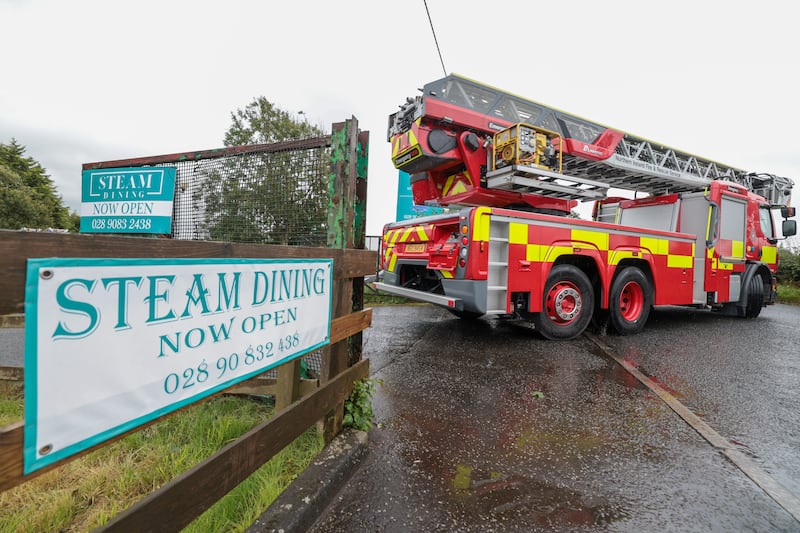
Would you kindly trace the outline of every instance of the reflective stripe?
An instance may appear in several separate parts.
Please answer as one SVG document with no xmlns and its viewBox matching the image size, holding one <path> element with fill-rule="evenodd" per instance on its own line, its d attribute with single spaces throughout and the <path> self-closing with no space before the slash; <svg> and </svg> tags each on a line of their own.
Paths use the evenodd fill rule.
<svg viewBox="0 0 800 533">
<path fill-rule="evenodd" d="M 682 256 L 674 255 L 667 255 L 667 266 L 671 268 L 693 268 L 693 257 Z"/>
<path fill-rule="evenodd" d="M 566 246 L 550 246 L 549 248 L 548 246 L 543 259 L 544 262 L 553 263 L 562 255 L 571 255 L 573 252 L 573 248 Z M 542 249 L 546 248 L 543 245 Z"/>
<path fill-rule="evenodd" d="M 396 243 L 397 239 L 400 235 L 402 230 L 393 230 L 391 233 L 390 241 L 390 245 L 394 245 Z"/>
<path fill-rule="evenodd" d="M 547 247 L 541 245 L 533 244 L 528 244 L 526 248 L 526 260 L 533 262 L 543 262 L 543 249 L 546 253 Z"/>
<path fill-rule="evenodd" d="M 650 238 L 640 237 L 640 243 L 641 247 L 649 250 L 651 254 L 656 255 L 669 255 L 669 241 L 665 239 Z"/>
<path fill-rule="evenodd" d="M 414 130 L 410 130 L 402 135 L 397 135 L 394 139 L 392 145 L 392 158 L 396 157 L 404 148 L 402 147 L 410 148 L 415 146 L 419 144 L 416 136 L 413 131 Z M 419 121 L 416 122 L 419 124 Z"/>
<path fill-rule="evenodd" d="M 491 209 L 487 207 L 478 207 L 473 212 L 473 219 L 472 236 L 473 240 L 488 242 L 490 234 L 490 221 Z"/>
<path fill-rule="evenodd" d="M 762 249 L 761 260 L 766 263 L 773 264 L 777 262 L 777 247 L 769 246 L 763 246 Z"/>
<path fill-rule="evenodd" d="M 392 253 L 387 267 L 387 271 L 394 272 L 395 267 L 397 259 L 397 255 L 393 253 Z"/>
<path fill-rule="evenodd" d="M 592 243 L 600 250 L 609 251 L 609 233 L 605 232 L 572 229 L 572 239 L 578 241 Z"/>
<path fill-rule="evenodd" d="M 528 244 L 528 225 L 520 223 L 509 223 L 509 244 Z"/>
<path fill-rule="evenodd" d="M 622 250 L 614 250 L 609 253 L 608 264 L 611 265 L 618 265 L 622 261 L 626 259 L 634 259 L 632 258 L 641 259 L 643 254 L 637 250 Z"/>
<path fill-rule="evenodd" d="M 458 175 L 452 175 L 446 180 L 442 190 L 442 195 L 443 197 L 456 195 L 468 191 L 468 186 L 464 183 L 464 179 Z M 465 170 L 464 175 L 468 177 L 467 173 Z"/>
<path fill-rule="evenodd" d="M 732 240 L 732 256 L 739 258 L 744 258 L 744 241 Z"/>
</svg>

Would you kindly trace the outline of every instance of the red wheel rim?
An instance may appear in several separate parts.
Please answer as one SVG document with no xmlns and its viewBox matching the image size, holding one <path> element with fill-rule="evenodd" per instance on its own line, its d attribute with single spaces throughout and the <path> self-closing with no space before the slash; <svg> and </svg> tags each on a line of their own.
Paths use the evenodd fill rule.
<svg viewBox="0 0 800 533">
<path fill-rule="evenodd" d="M 555 323 L 559 325 L 566 325 L 572 323 L 580 316 L 582 307 L 582 299 L 580 291 L 577 286 L 572 283 L 566 281 L 562 281 L 557 283 L 548 291 L 545 302 L 545 310 L 549 318 Z"/>
<path fill-rule="evenodd" d="M 644 306 L 644 292 L 641 286 L 635 282 L 628 282 L 622 289 L 619 299 L 619 308 L 622 318 L 629 322 L 633 322 L 641 316 Z"/>
</svg>

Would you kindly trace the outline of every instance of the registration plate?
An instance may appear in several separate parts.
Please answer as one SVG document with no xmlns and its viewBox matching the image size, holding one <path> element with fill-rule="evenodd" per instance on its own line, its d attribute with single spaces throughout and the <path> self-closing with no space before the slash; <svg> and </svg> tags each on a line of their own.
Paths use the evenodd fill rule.
<svg viewBox="0 0 800 533">
<path fill-rule="evenodd" d="M 412 253 L 416 253 L 425 252 L 426 246 L 424 243 L 414 243 L 412 244 L 406 244 L 405 249 L 406 252 Z"/>
</svg>

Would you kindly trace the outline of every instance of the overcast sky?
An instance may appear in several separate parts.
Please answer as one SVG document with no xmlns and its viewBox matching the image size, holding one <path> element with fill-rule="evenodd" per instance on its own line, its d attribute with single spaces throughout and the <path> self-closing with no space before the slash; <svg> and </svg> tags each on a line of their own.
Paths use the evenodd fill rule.
<svg viewBox="0 0 800 533">
<path fill-rule="evenodd" d="M 0 80 L 0 143 L 16 138 L 48 171 L 69 208 L 79 211 L 82 163 L 220 147 L 232 112 L 261 95 L 290 113 L 303 111 L 310 122 L 326 126 L 356 116 L 361 129 L 370 133 L 367 233 L 376 236 L 384 223 L 394 220 L 397 182 L 386 139 L 387 117 L 422 85 L 443 75 L 423 0 L 384 1 L 176 1 L 0 0 Z M 553 2 L 517 1 L 427 0 L 446 69 L 559 109 L 707 158 L 747 170 L 777 173 L 800 182 L 800 106 L 797 102 L 800 38 L 791 2 L 766 0 Z"/>
</svg>

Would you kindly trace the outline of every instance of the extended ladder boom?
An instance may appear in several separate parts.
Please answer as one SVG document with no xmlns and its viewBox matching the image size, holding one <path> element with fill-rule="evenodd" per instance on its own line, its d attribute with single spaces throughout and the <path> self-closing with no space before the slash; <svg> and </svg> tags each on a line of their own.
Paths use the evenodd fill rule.
<svg viewBox="0 0 800 533">
<path fill-rule="evenodd" d="M 469 158 L 481 143 L 491 142 L 493 134 L 520 122 L 552 132 L 560 137 L 555 143 L 563 158 L 559 172 L 582 183 L 582 188 L 574 198 L 591 198 L 603 189 L 611 187 L 653 194 L 662 194 L 703 190 L 712 180 L 730 180 L 767 199 L 773 205 L 788 205 L 794 183 L 791 179 L 770 174 L 757 174 L 709 160 L 589 121 L 456 75 L 449 76 L 424 85 L 421 96 L 409 100 L 390 118 L 388 136 L 392 144 L 392 156 L 396 167 L 417 176 L 417 183 L 424 173 L 430 182 L 427 191 L 420 192 L 420 198 L 446 204 L 450 195 L 453 204 L 463 199 L 476 203 L 491 197 L 484 172 L 479 183 L 476 168 L 470 166 Z M 449 195 L 446 185 L 460 172 L 466 187 L 483 188 L 481 195 L 461 193 Z M 510 171 L 500 172 L 504 186 L 508 192 Z M 548 194 L 540 191 L 530 191 L 536 194 Z"/>
<path fill-rule="evenodd" d="M 585 175 L 606 183 L 612 187 L 656 194 L 663 194 L 704 189 L 713 180 L 728 180 L 744 186 L 749 190 L 767 199 L 771 204 L 784 205 L 788 203 L 794 183 L 788 178 L 766 173 L 753 173 L 694 156 L 629 134 L 624 134 L 609 159 L 591 160 L 575 157 L 570 160 L 568 172 L 573 175 Z"/>
</svg>

